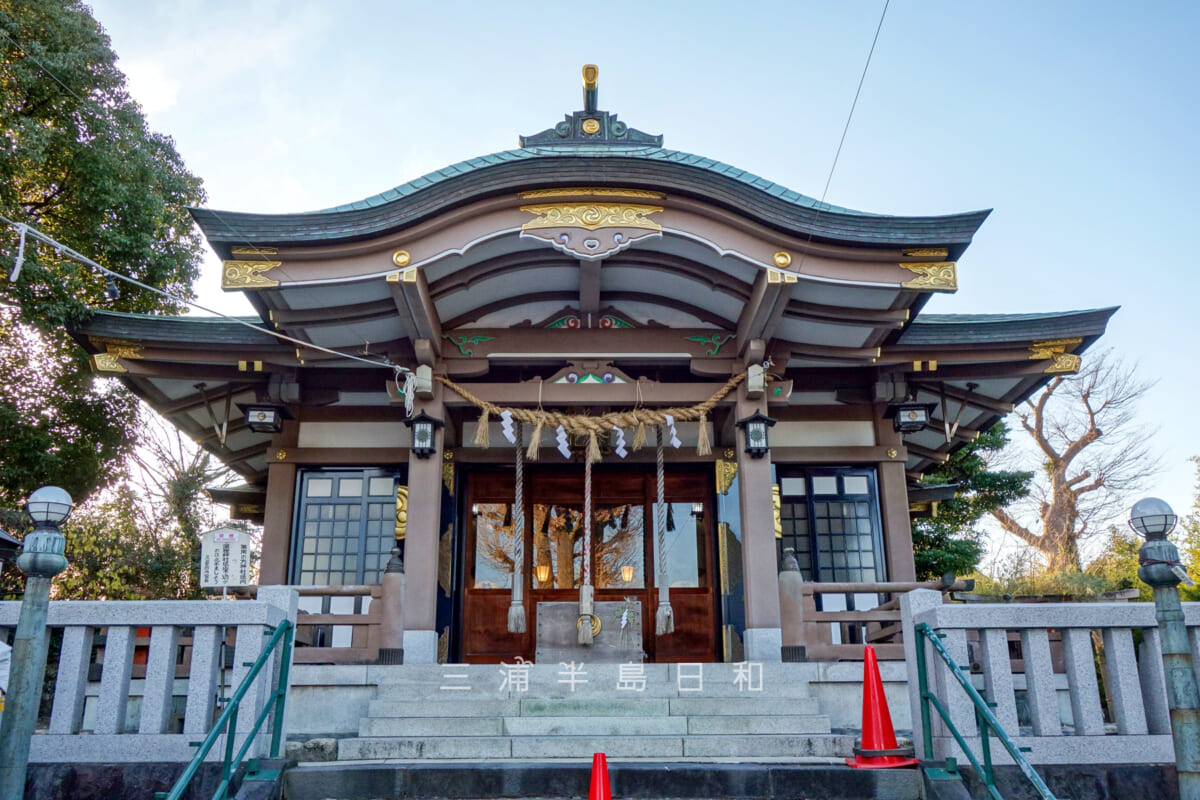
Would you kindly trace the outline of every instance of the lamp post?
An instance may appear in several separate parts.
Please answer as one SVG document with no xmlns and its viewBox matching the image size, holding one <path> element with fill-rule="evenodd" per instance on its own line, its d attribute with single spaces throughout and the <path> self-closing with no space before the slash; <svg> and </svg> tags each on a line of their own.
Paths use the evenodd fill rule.
<svg viewBox="0 0 1200 800">
<path fill-rule="evenodd" d="M 1188 579 L 1175 546 L 1166 539 L 1178 519 L 1168 504 L 1158 498 L 1143 498 L 1131 508 L 1129 525 L 1147 540 L 1139 549 L 1139 578 L 1152 587 L 1163 662 L 1181 800 L 1200 800 L 1200 700 L 1182 608 L 1177 587 L 1181 579 Z"/>
<path fill-rule="evenodd" d="M 48 486 L 34 491 L 25 503 L 25 511 L 36 526 L 24 539 L 21 555 L 16 559 L 17 567 L 28 576 L 12 652 L 12 666 L 5 710 L 0 723 L 0 800 L 21 800 L 24 794 L 27 763 L 39 706 L 47 655 L 46 627 L 51 579 L 66 567 L 65 540 L 59 529 L 72 510 L 73 504 L 67 492 L 58 487 Z"/>
</svg>

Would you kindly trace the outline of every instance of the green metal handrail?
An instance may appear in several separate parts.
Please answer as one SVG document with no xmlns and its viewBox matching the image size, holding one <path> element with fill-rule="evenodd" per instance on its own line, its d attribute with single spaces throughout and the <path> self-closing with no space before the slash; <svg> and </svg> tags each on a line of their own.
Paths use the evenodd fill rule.
<svg viewBox="0 0 1200 800">
<path fill-rule="evenodd" d="M 1014 741 L 1002 727 L 991 710 L 996 704 L 984 701 L 969 679 L 940 641 L 945 635 L 934 631 L 926 622 L 914 626 L 917 636 L 916 647 L 924 757 L 927 761 L 934 758 L 932 743 L 932 725 L 929 705 L 934 707 L 983 782 L 992 800 L 1003 800 L 995 784 L 989 731 L 995 735 L 1021 772 L 1029 781 L 1039 796 L 1045 800 L 1064 800 L 1054 795 Z M 929 690 L 925 653 L 921 638 L 929 642 L 973 704 L 980 736 L 983 764 L 974 755 L 936 695 Z"/>
<path fill-rule="evenodd" d="M 226 735 L 220 782 L 212 800 L 226 800 L 232 780 L 268 715 L 273 714 L 270 754 L 274 758 L 279 758 L 284 710 L 288 687 L 294 624 L 285 619 L 271 631 L 271 636 L 258 658 L 253 664 L 184 771 L 169 793 L 156 792 L 156 800 L 180 800 L 222 732 Z M 277 683 L 238 752 L 234 754 L 237 732 L 237 720 L 241 701 L 277 647 L 281 647 L 281 663 Z"/>
</svg>

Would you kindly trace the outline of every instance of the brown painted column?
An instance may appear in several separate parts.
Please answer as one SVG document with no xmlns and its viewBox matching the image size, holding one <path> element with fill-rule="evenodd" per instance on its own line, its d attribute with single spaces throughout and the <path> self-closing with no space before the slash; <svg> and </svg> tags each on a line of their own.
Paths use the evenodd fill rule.
<svg viewBox="0 0 1200 800">
<path fill-rule="evenodd" d="M 915 581 L 915 569 L 904 459 L 899 458 L 877 463 L 879 481 L 880 509 L 884 537 L 885 555 L 889 581 Z M 895 431 L 893 421 L 882 419 L 883 406 L 876 406 L 876 436 L 878 446 L 895 449 L 899 455 L 903 453 L 903 443 L 901 434 Z"/>
<path fill-rule="evenodd" d="M 782 639 L 776 540 L 774 530 L 774 513 L 772 491 L 772 473 L 770 455 L 752 459 L 745 451 L 744 433 L 738 429 L 736 446 L 738 463 L 739 495 L 742 529 L 743 579 L 746 625 L 744 648 L 746 661 L 755 662 L 781 662 Z M 752 401 L 746 398 L 745 386 L 738 388 L 737 419 L 743 419 L 757 411 L 767 414 L 766 399 Z"/>
<path fill-rule="evenodd" d="M 296 485 L 297 465 L 286 461 L 287 449 L 295 446 L 298 440 L 299 422 L 294 420 L 285 420 L 280 433 L 274 437 L 268 451 L 268 473 L 259 579 L 259 585 L 280 585 L 288 583 L 288 563 Z M 284 456 L 282 460 L 277 459 L 281 450 Z"/>
<path fill-rule="evenodd" d="M 409 507 L 404 564 L 405 589 L 403 606 L 404 620 L 404 663 L 435 663 L 437 659 L 437 643 L 436 618 L 439 528 L 440 524 L 442 455 L 447 431 L 443 428 L 435 432 L 435 451 L 424 460 L 410 453 L 408 477 Z M 441 386 L 435 384 L 435 394 L 433 400 L 423 401 L 418 398 L 414 407 L 414 415 L 424 410 L 428 415 L 445 420 Z"/>
</svg>

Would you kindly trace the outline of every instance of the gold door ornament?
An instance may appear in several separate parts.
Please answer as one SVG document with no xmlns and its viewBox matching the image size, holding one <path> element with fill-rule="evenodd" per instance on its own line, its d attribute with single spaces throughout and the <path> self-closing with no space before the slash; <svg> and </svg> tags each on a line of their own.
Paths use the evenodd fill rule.
<svg viewBox="0 0 1200 800">
<path fill-rule="evenodd" d="M 405 486 L 398 486 L 396 490 L 395 513 L 395 540 L 400 541 L 405 540 L 407 528 L 409 497 L 408 488 Z"/>
</svg>

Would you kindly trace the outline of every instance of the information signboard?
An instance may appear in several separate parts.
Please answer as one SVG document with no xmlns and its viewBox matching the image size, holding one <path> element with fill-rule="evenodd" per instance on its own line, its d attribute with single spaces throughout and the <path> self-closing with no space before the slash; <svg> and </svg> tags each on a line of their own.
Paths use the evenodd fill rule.
<svg viewBox="0 0 1200 800">
<path fill-rule="evenodd" d="M 204 588 L 240 587 L 250 585 L 251 537 L 248 532 L 232 528 L 217 528 L 201 535 L 200 586 Z"/>
</svg>

